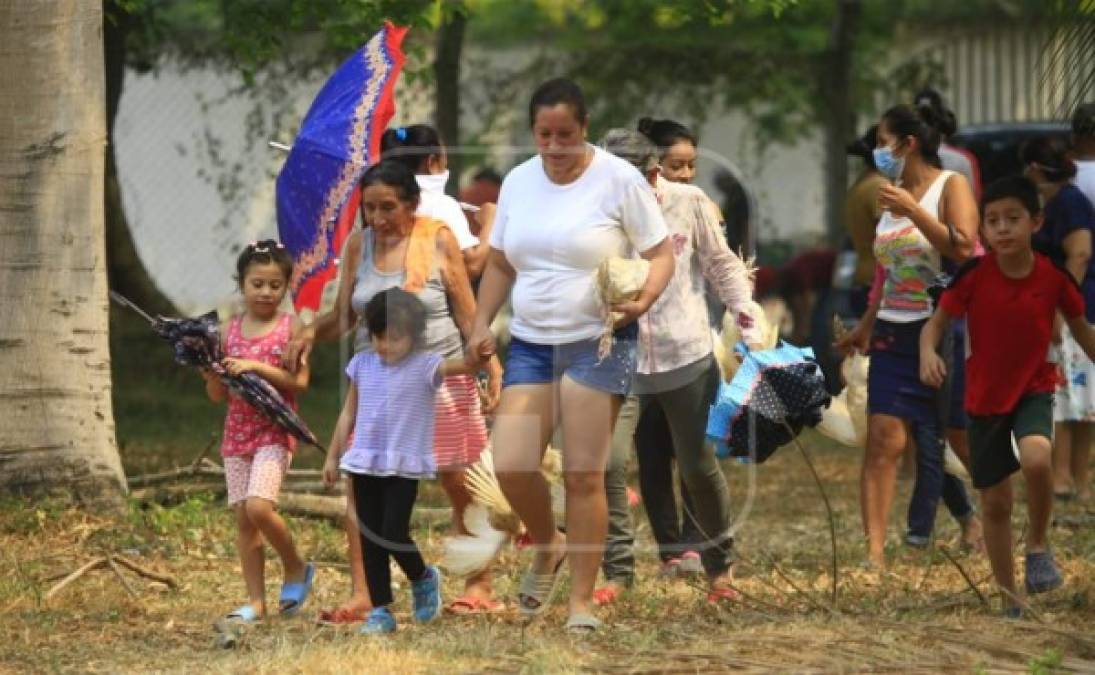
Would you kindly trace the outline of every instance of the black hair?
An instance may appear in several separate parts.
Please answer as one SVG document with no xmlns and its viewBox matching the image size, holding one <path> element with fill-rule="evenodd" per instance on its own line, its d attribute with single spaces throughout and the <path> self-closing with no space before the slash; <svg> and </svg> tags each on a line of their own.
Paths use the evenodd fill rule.
<svg viewBox="0 0 1095 675">
<path fill-rule="evenodd" d="M 394 188 L 398 192 L 400 199 L 406 202 L 417 202 L 420 196 L 421 191 L 413 172 L 406 164 L 394 159 L 385 159 L 367 169 L 360 179 L 360 186 L 363 190 L 370 185 L 381 184 Z"/>
<path fill-rule="evenodd" d="M 286 282 L 291 278 L 293 265 L 292 259 L 286 248 L 276 240 L 271 239 L 249 243 L 241 252 L 237 259 L 236 268 L 237 273 L 236 280 L 241 289 L 248 269 L 253 264 L 276 264 L 285 276 Z"/>
<path fill-rule="evenodd" d="M 397 335 L 410 337 L 415 348 L 420 348 L 424 345 L 426 324 L 426 308 L 415 295 L 397 287 L 393 287 L 376 294 L 366 305 L 364 312 L 365 325 L 370 336 L 383 336 L 390 330 Z"/>
<path fill-rule="evenodd" d="M 1080 105 L 1076 108 L 1071 121 L 1071 130 L 1074 136 L 1081 138 L 1086 137 L 1095 138 L 1095 102 Z"/>
<path fill-rule="evenodd" d="M 537 113 L 541 107 L 551 107 L 561 104 L 566 104 L 571 108 L 577 121 L 581 124 L 585 124 L 588 120 L 588 112 L 584 95 L 580 87 L 570 79 L 564 78 L 555 78 L 540 84 L 532 95 L 529 106 L 529 119 L 530 127 L 534 126 Z"/>
<path fill-rule="evenodd" d="M 654 119 L 650 117 L 642 117 L 637 124 L 637 130 L 648 138 L 664 153 L 669 148 L 680 141 L 687 141 L 694 146 L 698 146 L 697 138 L 688 127 L 673 120 L 667 119 Z"/>
<path fill-rule="evenodd" d="M 926 103 L 915 107 L 904 103 L 891 108 L 884 113 L 880 124 L 900 140 L 910 136 L 918 140 L 920 154 L 930 164 L 938 168 L 943 167 L 938 152 L 942 139 L 940 129 L 941 120 L 936 110 Z"/>
<path fill-rule="evenodd" d="M 988 204 L 1007 198 L 1013 198 L 1019 201 L 1032 216 L 1037 215 L 1041 210 L 1041 203 L 1037 189 L 1032 181 L 1021 175 L 1013 175 L 996 180 L 984 189 L 981 201 L 981 210 L 983 214 Z"/>
<path fill-rule="evenodd" d="M 389 128 L 381 136 L 381 159 L 399 162 L 405 165 L 414 173 L 423 173 L 428 157 L 442 154 L 444 146 L 439 134 L 431 125 L 417 124 L 403 127 Z"/>
<path fill-rule="evenodd" d="M 1045 136 L 1032 139 L 1024 144 L 1020 153 L 1021 160 L 1024 165 L 1035 164 L 1042 172 L 1048 180 L 1054 183 L 1066 182 L 1076 175 L 1077 167 L 1068 156 L 1068 149 L 1063 141 L 1054 137 Z"/>
<path fill-rule="evenodd" d="M 945 107 L 941 94 L 933 88 L 927 86 L 914 96 L 914 105 L 918 107 L 922 106 L 931 108 L 935 116 L 937 128 L 944 138 L 950 137 L 957 132 L 957 122 L 955 114 L 950 109 Z"/>
<path fill-rule="evenodd" d="M 877 135 L 878 125 L 871 125 L 863 135 L 850 143 L 846 147 L 846 154 L 859 157 L 864 161 L 868 168 L 873 169 L 877 168 L 874 161 L 873 151 L 877 143 Z"/>
<path fill-rule="evenodd" d="M 474 174 L 473 180 L 478 181 L 487 181 L 498 184 L 502 184 L 502 177 L 496 170 L 491 167 L 483 167 Z"/>
</svg>

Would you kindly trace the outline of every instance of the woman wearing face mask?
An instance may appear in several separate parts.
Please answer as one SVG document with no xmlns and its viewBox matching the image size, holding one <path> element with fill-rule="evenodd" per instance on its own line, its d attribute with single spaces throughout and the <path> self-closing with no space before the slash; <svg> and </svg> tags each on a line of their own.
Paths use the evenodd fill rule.
<svg viewBox="0 0 1095 675">
<path fill-rule="evenodd" d="M 877 169 L 894 183 L 881 186 L 878 197 L 884 212 L 877 226 L 873 250 L 883 275 L 881 290 L 856 328 L 838 344 L 845 350 L 870 351 L 871 362 L 868 386 L 869 429 L 867 449 L 861 476 L 861 507 L 871 564 L 883 566 L 887 523 L 895 491 L 897 464 L 911 434 L 915 440 L 920 459 L 914 502 L 937 504 L 942 490 L 942 414 L 939 391 L 923 385 L 919 379 L 919 333 L 933 309 L 929 291 L 942 269 L 942 256 L 960 263 L 972 255 L 975 247 L 979 215 L 969 184 L 961 175 L 940 170 L 938 121 L 932 108 L 901 105 L 890 109 L 880 119 L 873 159 Z M 934 522 L 934 505 L 920 522 L 911 522 L 909 535 L 922 536 Z"/>
<path fill-rule="evenodd" d="M 1032 243 L 1036 249 L 1067 269 L 1082 289 L 1086 304 L 1088 322 L 1095 322 L 1095 259 L 1092 255 L 1092 242 L 1095 229 L 1095 211 L 1092 204 L 1078 187 L 1070 182 L 1077 172 L 1076 165 L 1068 157 L 1063 142 L 1048 137 L 1033 140 L 1025 145 L 1021 153 L 1025 175 L 1035 183 L 1044 202 L 1044 225 L 1035 235 Z M 1095 367 L 1079 347 L 1066 327 L 1062 327 L 1061 343 L 1056 354 L 1063 377 L 1056 393 L 1054 414 L 1056 425 L 1053 458 L 1055 495 L 1064 500 L 1075 496 L 1085 500 L 1091 497 L 1087 468 L 1090 451 L 1092 422 L 1095 422 Z"/>
<path fill-rule="evenodd" d="M 463 254 L 469 277 L 474 280 L 480 276 L 489 251 L 488 243 L 494 210 L 494 204 L 484 204 L 477 215 L 479 227 L 479 237 L 473 234 L 460 203 L 444 192 L 450 178 L 447 159 L 447 151 L 437 131 L 429 125 L 416 124 L 407 126 L 387 129 L 381 139 L 382 159 L 390 159 L 402 163 L 413 172 L 423 193 L 417 214 L 444 221 L 456 237 Z"/>
<path fill-rule="evenodd" d="M 607 531 L 607 510 L 604 479 L 611 438 L 622 401 L 629 392 L 636 366 L 637 320 L 657 299 L 673 276 L 674 258 L 665 223 L 649 185 L 635 167 L 586 142 L 589 119 L 582 90 L 570 80 L 555 78 L 537 87 L 529 106 L 529 119 L 538 154 L 514 168 L 505 178 L 490 242 L 492 249 L 479 289 L 479 306 L 466 356 L 473 363 L 494 355 L 497 345 L 489 326 L 512 290 L 513 316 L 504 388 L 492 432 L 492 445 L 500 487 L 531 535 L 537 553 L 521 583 L 518 603 L 528 618 L 548 608 L 566 557 L 571 571 L 568 631 L 595 632 L 600 623 L 592 614 L 592 595 Z M 637 254 L 650 262 L 649 273 L 636 299 L 611 308 L 619 313 L 609 353 L 600 358 L 598 344 L 606 326 L 594 283 L 594 270 L 606 257 Z M 547 483 L 537 468 L 556 425 L 561 426 L 566 506 L 566 536 L 556 530 Z"/>
</svg>

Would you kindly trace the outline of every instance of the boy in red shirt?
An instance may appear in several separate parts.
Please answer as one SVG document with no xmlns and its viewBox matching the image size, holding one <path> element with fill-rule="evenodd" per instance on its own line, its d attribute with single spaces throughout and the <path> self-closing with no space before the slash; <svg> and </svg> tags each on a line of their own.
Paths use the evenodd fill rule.
<svg viewBox="0 0 1095 675">
<path fill-rule="evenodd" d="M 942 386 L 946 366 L 935 350 L 951 319 L 966 315 L 970 345 L 965 406 L 970 416 L 969 435 L 973 484 L 981 493 L 985 544 L 995 579 L 1004 594 L 1005 613 L 1010 617 L 1021 614 L 1013 567 L 1011 521 L 1013 498 L 1010 475 L 1021 469 L 1026 480 L 1029 527 L 1026 544 L 1025 586 L 1028 593 L 1043 593 L 1061 586 L 1063 580 L 1045 540 L 1052 507 L 1051 441 L 1053 430 L 1053 395 L 1057 380 L 1056 366 L 1046 361 L 1058 310 L 1075 338 L 1090 358 L 1095 358 L 1095 333 L 1085 319 L 1083 296 L 1071 275 L 1031 249 L 1031 236 L 1042 224 L 1038 193 L 1030 181 L 1018 176 L 998 181 L 985 190 L 982 200 L 981 238 L 991 250 L 983 257 L 971 259 L 960 269 L 942 297 L 939 308 L 922 330 L 920 341 L 921 380 L 930 386 Z M 1019 448 L 1018 462 L 1012 448 L 1013 433 Z"/>
</svg>

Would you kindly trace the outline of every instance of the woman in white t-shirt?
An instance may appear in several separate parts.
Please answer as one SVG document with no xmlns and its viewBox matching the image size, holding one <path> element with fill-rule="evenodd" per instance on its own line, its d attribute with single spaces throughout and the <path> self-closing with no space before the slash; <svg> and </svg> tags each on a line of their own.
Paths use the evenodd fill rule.
<svg viewBox="0 0 1095 675">
<path fill-rule="evenodd" d="M 600 623 L 591 615 L 593 591 L 607 530 L 604 476 L 612 431 L 621 402 L 629 390 L 636 366 L 637 318 L 645 313 L 665 288 L 673 272 L 673 253 L 658 204 L 644 178 L 631 164 L 585 142 L 588 117 L 581 89 L 570 80 L 554 79 L 539 86 L 530 103 L 530 123 L 539 154 L 514 168 L 504 180 L 490 242 L 492 249 L 479 289 L 479 304 L 467 357 L 476 363 L 494 354 L 497 344 L 488 326 L 512 290 L 513 320 L 502 395 L 493 430 L 494 461 L 503 492 L 525 524 L 536 547 L 535 561 L 521 583 L 518 603 L 527 617 L 541 613 L 550 602 L 564 558 L 569 556 L 572 576 L 567 630 L 595 631 Z M 594 283 L 595 267 L 608 256 L 629 256 L 637 252 L 652 264 L 639 298 L 612 308 L 624 316 L 617 322 L 611 353 L 599 360 L 596 347 L 605 326 Z M 537 469 L 557 422 L 562 426 L 567 521 L 565 538 L 555 527 L 547 484 Z"/>
</svg>

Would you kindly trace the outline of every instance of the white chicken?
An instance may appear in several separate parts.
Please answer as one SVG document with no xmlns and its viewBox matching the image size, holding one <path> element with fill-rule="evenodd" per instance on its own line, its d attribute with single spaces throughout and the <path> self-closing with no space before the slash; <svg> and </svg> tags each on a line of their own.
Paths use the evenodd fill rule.
<svg viewBox="0 0 1095 675">
<path fill-rule="evenodd" d="M 523 525 L 502 492 L 496 476 L 491 448 L 483 450 L 478 461 L 465 471 L 466 486 L 473 500 L 464 513 L 464 525 L 469 535 L 453 535 L 444 539 L 441 564 L 450 572 L 458 576 L 469 576 L 488 568 L 499 555 L 506 544 L 523 533 Z M 558 521 L 562 521 L 565 508 L 562 481 L 562 458 L 558 451 L 549 446 L 544 455 L 540 469 L 551 489 L 553 511 Z"/>
<path fill-rule="evenodd" d="M 870 359 L 866 355 L 856 352 L 844 358 L 841 367 L 841 371 L 845 384 L 844 389 L 833 398 L 829 408 L 823 411 L 822 420 L 815 428 L 822 434 L 844 445 L 857 448 L 865 449 L 867 442 L 868 419 L 867 406 L 867 385 Z M 965 478 L 969 477 L 964 465 L 954 452 L 949 443 L 944 443 L 944 468 L 947 473 Z M 838 320 L 834 320 L 834 337 L 840 339 L 846 331 L 843 325 Z"/>
</svg>

